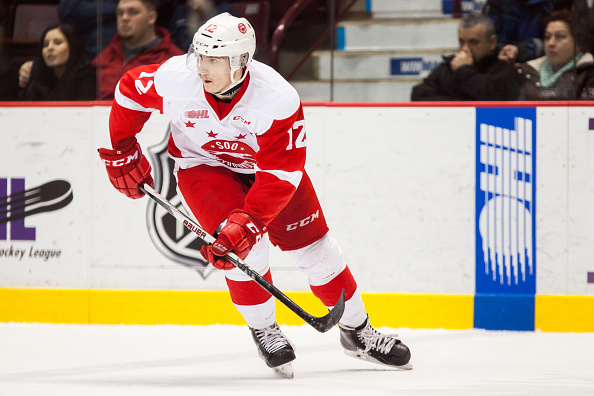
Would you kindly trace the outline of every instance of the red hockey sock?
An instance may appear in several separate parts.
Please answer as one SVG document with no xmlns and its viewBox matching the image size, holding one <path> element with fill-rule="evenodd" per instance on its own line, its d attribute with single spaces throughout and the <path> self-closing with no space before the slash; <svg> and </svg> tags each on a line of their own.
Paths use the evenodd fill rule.
<svg viewBox="0 0 594 396">
<path fill-rule="evenodd" d="M 237 305 L 245 305 L 250 306 L 264 303 L 270 299 L 271 295 L 254 281 L 253 280 L 247 281 L 234 281 L 226 278 L 226 280 L 231 296 L 232 302 Z M 270 269 L 262 276 L 272 284 L 272 279 Z"/>
<path fill-rule="evenodd" d="M 338 300 L 343 289 L 345 290 L 345 300 L 347 301 L 352 297 L 356 290 L 357 286 L 356 282 L 347 265 L 343 271 L 327 283 L 323 285 L 316 286 L 310 285 L 313 294 L 321 300 L 325 306 L 334 306 Z"/>
</svg>

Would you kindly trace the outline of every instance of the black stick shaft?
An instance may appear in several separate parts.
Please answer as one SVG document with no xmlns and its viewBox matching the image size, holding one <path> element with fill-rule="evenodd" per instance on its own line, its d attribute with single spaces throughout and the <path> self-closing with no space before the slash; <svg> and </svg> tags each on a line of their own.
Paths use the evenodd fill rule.
<svg viewBox="0 0 594 396">
<path fill-rule="evenodd" d="M 253 270 L 235 254 L 231 252 L 225 256 L 238 268 L 278 300 L 306 322 L 320 332 L 326 332 L 336 325 L 342 316 L 344 309 L 345 298 L 344 289 L 338 301 L 329 313 L 322 317 L 316 317 L 308 313 L 272 284 L 269 281 Z M 138 188 L 165 209 L 175 218 L 183 224 L 187 228 L 208 244 L 214 242 L 215 238 L 209 234 L 197 223 L 148 185 L 142 185 Z"/>
</svg>

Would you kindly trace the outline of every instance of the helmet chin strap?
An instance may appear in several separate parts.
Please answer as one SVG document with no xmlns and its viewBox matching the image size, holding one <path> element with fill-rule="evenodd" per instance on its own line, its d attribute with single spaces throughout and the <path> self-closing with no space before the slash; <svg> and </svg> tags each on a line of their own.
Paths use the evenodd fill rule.
<svg viewBox="0 0 594 396">
<path fill-rule="evenodd" d="M 234 85 L 232 85 L 227 89 L 225 91 L 221 91 L 216 93 L 213 93 L 213 95 L 222 96 L 231 96 L 238 92 L 242 85 L 243 85 L 243 81 L 240 82 Z"/>
<path fill-rule="evenodd" d="M 228 96 L 235 94 L 239 89 L 241 87 L 244 80 L 247 74 L 247 68 L 246 66 L 243 70 L 242 76 L 238 81 L 234 81 L 233 77 L 234 73 L 239 69 L 232 70 L 230 73 L 232 83 L 224 89 L 216 93 L 212 93 L 215 95 Z"/>
</svg>

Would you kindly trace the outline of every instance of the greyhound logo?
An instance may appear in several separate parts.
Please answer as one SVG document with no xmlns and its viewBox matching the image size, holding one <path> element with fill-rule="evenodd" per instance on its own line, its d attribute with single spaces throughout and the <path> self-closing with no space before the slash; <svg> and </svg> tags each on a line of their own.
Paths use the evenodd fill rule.
<svg viewBox="0 0 594 396">
<path fill-rule="evenodd" d="M 250 169 L 254 169 L 255 163 L 255 151 L 248 145 L 242 142 L 219 140 L 212 140 L 202 146 L 203 149 L 216 158 L 222 163 L 227 166 L 233 168 Z"/>
</svg>

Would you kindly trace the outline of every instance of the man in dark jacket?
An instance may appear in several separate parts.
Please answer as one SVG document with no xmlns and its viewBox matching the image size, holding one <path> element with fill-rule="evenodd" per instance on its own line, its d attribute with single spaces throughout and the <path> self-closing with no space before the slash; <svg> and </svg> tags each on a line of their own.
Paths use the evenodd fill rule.
<svg viewBox="0 0 594 396">
<path fill-rule="evenodd" d="M 98 75 L 98 100 L 113 100 L 116 85 L 120 78 L 129 70 L 138 66 L 163 62 L 173 56 L 185 53 L 171 42 L 169 31 L 156 25 L 157 13 L 156 9 L 157 5 L 157 0 L 120 0 L 116 10 L 118 32 L 107 48 L 100 53 L 94 61 Z"/>
<path fill-rule="evenodd" d="M 420 84 L 413 87 L 411 101 L 499 101 L 516 100 L 519 93 L 519 86 L 516 69 L 509 63 L 498 59 L 497 42 L 493 22 L 486 16 L 477 11 L 463 16 L 458 29 L 459 45 L 459 50 L 455 55 L 444 58 L 443 62 Z"/>
</svg>

